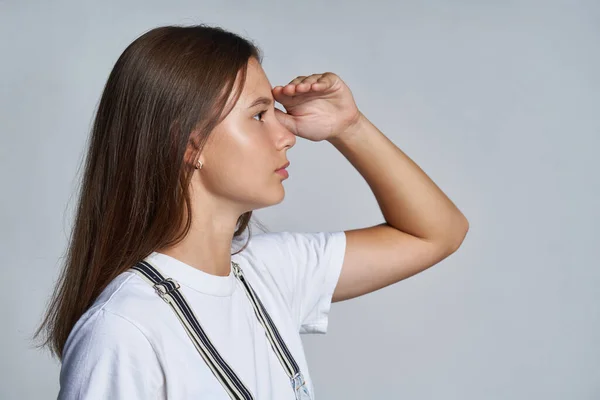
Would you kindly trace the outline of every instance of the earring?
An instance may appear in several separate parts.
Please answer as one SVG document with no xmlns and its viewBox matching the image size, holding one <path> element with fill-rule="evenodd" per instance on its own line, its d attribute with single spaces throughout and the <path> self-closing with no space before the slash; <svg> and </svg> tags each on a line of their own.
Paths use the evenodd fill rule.
<svg viewBox="0 0 600 400">
<path fill-rule="evenodd" d="M 203 165 L 203 163 L 199 160 L 196 162 L 195 169 L 201 169 Z"/>
</svg>

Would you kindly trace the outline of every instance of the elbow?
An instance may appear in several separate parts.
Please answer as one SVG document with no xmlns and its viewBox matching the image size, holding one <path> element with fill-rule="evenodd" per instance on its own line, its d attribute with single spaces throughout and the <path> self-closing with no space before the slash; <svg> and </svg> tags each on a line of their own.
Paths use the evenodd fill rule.
<svg viewBox="0 0 600 400">
<path fill-rule="evenodd" d="M 453 222 L 450 227 L 447 227 L 439 231 L 437 235 L 427 239 L 430 243 L 435 244 L 441 253 L 446 257 L 457 251 L 463 243 L 469 229 L 469 224 L 466 218 L 462 217 L 458 222 Z"/>
<path fill-rule="evenodd" d="M 449 242 L 449 249 L 451 253 L 456 252 L 460 247 L 464 241 L 468 232 L 469 228 L 469 223 L 467 219 L 463 217 L 460 223 L 457 224 L 458 227 L 454 229 L 450 237 L 453 238 Z"/>
</svg>

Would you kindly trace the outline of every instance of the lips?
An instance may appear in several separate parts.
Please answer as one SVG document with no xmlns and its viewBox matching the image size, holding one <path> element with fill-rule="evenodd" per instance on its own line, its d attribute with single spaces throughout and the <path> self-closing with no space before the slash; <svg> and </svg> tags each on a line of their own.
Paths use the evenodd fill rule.
<svg viewBox="0 0 600 400">
<path fill-rule="evenodd" d="M 276 171 L 277 171 L 287 168 L 290 164 L 290 162 L 287 162 L 287 163 L 280 167 L 275 170 Z"/>
</svg>

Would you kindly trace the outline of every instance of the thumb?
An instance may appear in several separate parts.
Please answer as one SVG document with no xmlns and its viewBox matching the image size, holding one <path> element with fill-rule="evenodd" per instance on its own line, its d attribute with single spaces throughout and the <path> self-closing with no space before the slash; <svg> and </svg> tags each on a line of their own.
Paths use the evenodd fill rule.
<svg viewBox="0 0 600 400">
<path fill-rule="evenodd" d="M 296 135 L 297 135 L 297 130 L 295 118 L 289 114 L 286 113 L 276 108 L 275 109 L 275 115 L 279 122 L 290 131 Z"/>
</svg>

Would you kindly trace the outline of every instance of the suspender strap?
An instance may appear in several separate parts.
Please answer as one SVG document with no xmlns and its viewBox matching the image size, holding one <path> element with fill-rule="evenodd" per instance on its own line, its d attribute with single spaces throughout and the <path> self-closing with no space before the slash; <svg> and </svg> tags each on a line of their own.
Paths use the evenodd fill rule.
<svg viewBox="0 0 600 400">
<path fill-rule="evenodd" d="M 177 315 L 196 348 L 206 363 L 225 389 L 232 399 L 254 400 L 251 393 L 217 351 L 212 342 L 202 328 L 179 288 L 180 287 L 178 283 L 169 278 L 165 279 L 160 272 L 146 261 L 141 261 L 132 268 L 136 273 L 153 286 L 161 298 L 170 305 Z"/>
<path fill-rule="evenodd" d="M 158 295 L 172 307 L 201 356 L 232 399 L 253 400 L 252 394 L 218 352 L 213 344 L 202 328 L 197 318 L 179 288 L 179 283 L 169 278 L 165 278 L 159 270 L 145 259 L 131 269 L 154 287 Z M 247 280 L 238 264 L 232 261 L 234 275 L 241 283 L 247 295 L 271 345 L 290 380 L 297 399 L 310 399 L 303 376 L 296 362 L 263 304 Z"/>
<path fill-rule="evenodd" d="M 299 368 L 287 346 L 281 337 L 279 332 L 270 317 L 263 304 L 254 291 L 249 283 L 245 278 L 239 264 L 232 262 L 234 274 L 241 282 L 253 306 L 256 315 L 259 321 L 265 330 L 266 335 L 273 349 L 278 357 L 288 376 L 292 378 L 299 372 Z"/>
<path fill-rule="evenodd" d="M 249 299 L 253 306 L 256 316 L 263 327 L 266 335 L 272 347 L 279 359 L 290 380 L 297 400 L 310 400 L 310 395 L 306 386 L 304 378 L 296 362 L 263 304 L 248 281 L 246 280 L 242 270 L 237 263 L 232 261 L 233 271 L 235 275 L 242 284 Z"/>
</svg>

